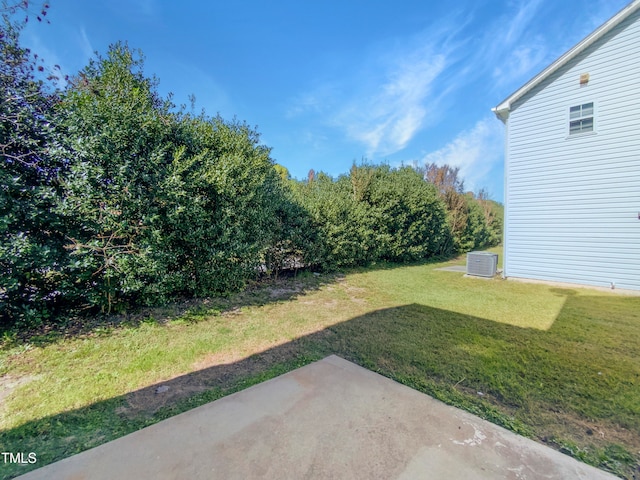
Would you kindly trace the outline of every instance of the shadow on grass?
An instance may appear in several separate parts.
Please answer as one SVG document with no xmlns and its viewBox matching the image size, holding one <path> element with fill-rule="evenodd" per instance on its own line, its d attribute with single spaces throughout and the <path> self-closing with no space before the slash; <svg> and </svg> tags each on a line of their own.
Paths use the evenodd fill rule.
<svg viewBox="0 0 640 480">
<path fill-rule="evenodd" d="M 174 302 L 165 306 L 151 307 L 142 307 L 123 314 L 75 316 L 57 324 L 50 324 L 23 332 L 6 332 L 4 344 L 0 343 L 0 347 L 6 350 L 22 344 L 29 344 L 40 347 L 55 343 L 66 338 L 85 337 L 97 334 L 104 335 L 119 327 L 135 328 L 145 323 L 153 323 L 162 325 L 175 320 L 190 322 L 196 322 L 209 317 L 240 309 L 244 307 L 261 306 L 277 302 L 288 301 L 307 294 L 344 277 L 341 272 L 322 274 L 299 271 L 297 275 L 284 275 L 277 279 L 267 278 L 255 282 L 242 291 L 218 297 L 188 299 Z M 0 329 L 0 335 L 4 333 Z"/>
<path fill-rule="evenodd" d="M 588 463 L 631 478 L 640 466 L 640 346 L 633 338 L 638 338 L 640 321 L 627 311 L 640 311 L 640 298 L 616 298 L 605 318 L 595 313 L 603 311 L 612 297 L 589 297 L 568 295 L 563 309 L 549 331 L 520 328 L 450 311 L 414 304 L 374 311 L 232 363 L 212 366 L 117 397 L 53 416 L 31 421 L 0 434 L 0 452 L 35 452 L 39 461 L 34 465 L 4 464 L 2 478 L 9 478 L 101 444 L 182 412 L 333 354 L 337 355 L 515 431 L 541 440 Z"/>
<path fill-rule="evenodd" d="M 309 270 L 283 271 L 278 278 L 263 278 L 250 284 L 245 290 L 218 297 L 187 299 L 156 307 L 142 307 L 123 314 L 98 314 L 74 316 L 59 323 L 52 323 L 25 331 L 5 330 L 0 329 L 0 350 L 7 350 L 20 345 L 29 344 L 40 348 L 67 338 L 89 336 L 96 334 L 104 335 L 119 327 L 135 328 L 144 323 L 164 324 L 172 320 L 181 320 L 197 322 L 201 319 L 246 307 L 261 306 L 271 303 L 293 300 L 332 283 L 348 274 L 435 264 L 457 259 L 457 255 L 433 257 L 425 260 L 405 263 L 379 262 L 366 266 L 341 269 L 336 271 L 316 273 Z"/>
</svg>

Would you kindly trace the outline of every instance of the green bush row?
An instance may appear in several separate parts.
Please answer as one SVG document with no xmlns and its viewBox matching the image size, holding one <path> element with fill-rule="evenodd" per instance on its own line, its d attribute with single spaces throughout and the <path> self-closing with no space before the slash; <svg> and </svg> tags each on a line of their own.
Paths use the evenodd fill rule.
<svg viewBox="0 0 640 480">
<path fill-rule="evenodd" d="M 101 310 L 108 313 L 138 306 L 158 304 L 180 297 L 197 297 L 238 290 L 262 272 L 275 275 L 284 268 L 308 267 L 326 269 L 369 264 L 376 261 L 408 262 L 498 242 L 501 226 L 491 225 L 479 201 L 464 195 L 466 218 L 462 229 L 454 227 L 445 197 L 415 169 L 383 166 L 354 166 L 348 174 L 335 179 L 324 174 L 312 175 L 305 181 L 290 180 L 285 168 L 275 165 L 257 132 L 243 123 L 177 111 L 171 101 L 158 95 L 155 81 L 143 76 L 141 55 L 122 44 L 113 45 L 105 57 L 97 57 L 62 90 L 48 89 L 45 81 L 37 80 L 29 52 L 19 47 L 17 30 L 7 22 L 3 27 L 0 122 L 2 156 L 0 210 L 0 328 L 25 328 L 54 320 L 67 312 Z"/>
</svg>

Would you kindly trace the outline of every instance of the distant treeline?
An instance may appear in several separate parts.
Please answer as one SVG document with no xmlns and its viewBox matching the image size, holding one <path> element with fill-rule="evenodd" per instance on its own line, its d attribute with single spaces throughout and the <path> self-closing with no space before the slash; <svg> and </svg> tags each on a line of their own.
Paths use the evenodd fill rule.
<svg viewBox="0 0 640 480">
<path fill-rule="evenodd" d="M 239 290 L 258 275 L 277 275 L 282 269 L 302 267 L 325 270 L 383 262 L 407 262 L 452 254 L 499 243 L 502 229 L 502 206 L 488 199 L 464 193 L 455 169 L 431 165 L 421 169 L 354 164 L 350 172 L 335 179 L 312 171 L 304 181 L 290 179 L 285 168 L 274 164 L 268 148 L 260 144 L 257 131 L 243 123 L 190 113 L 157 94 L 156 81 L 143 75 L 141 55 L 122 44 L 112 46 L 105 57 L 98 57 L 68 82 L 63 90 L 55 88 L 55 72 L 45 79 L 46 71 L 30 52 L 19 45 L 18 28 L 6 21 L 1 30 L 0 153 L 2 157 L 0 205 L 0 329 L 29 327 L 54 322 L 71 313 L 112 312 L 189 297 L 200 297 Z"/>
</svg>

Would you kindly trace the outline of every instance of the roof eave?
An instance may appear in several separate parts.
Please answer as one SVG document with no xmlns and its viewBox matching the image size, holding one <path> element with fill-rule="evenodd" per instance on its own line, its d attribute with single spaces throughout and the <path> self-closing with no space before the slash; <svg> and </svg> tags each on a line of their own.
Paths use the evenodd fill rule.
<svg viewBox="0 0 640 480">
<path fill-rule="evenodd" d="M 510 111 L 510 105 L 509 105 L 504 102 L 503 103 L 494 108 L 491 109 L 498 119 L 500 119 L 505 124 L 508 119 Z"/>
</svg>

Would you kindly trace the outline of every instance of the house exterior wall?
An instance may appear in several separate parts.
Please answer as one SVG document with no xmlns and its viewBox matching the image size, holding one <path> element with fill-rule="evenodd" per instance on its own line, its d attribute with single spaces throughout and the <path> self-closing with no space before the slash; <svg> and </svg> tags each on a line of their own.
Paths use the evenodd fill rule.
<svg viewBox="0 0 640 480">
<path fill-rule="evenodd" d="M 505 277 L 518 277 L 640 290 L 640 11 L 636 11 L 620 24 L 513 104 L 507 121 L 505 175 L 505 252 L 504 273 Z M 594 104 L 594 132 L 569 135 L 569 108 L 590 102 Z M 580 85 L 580 75 L 589 73 L 588 85 Z"/>
</svg>

